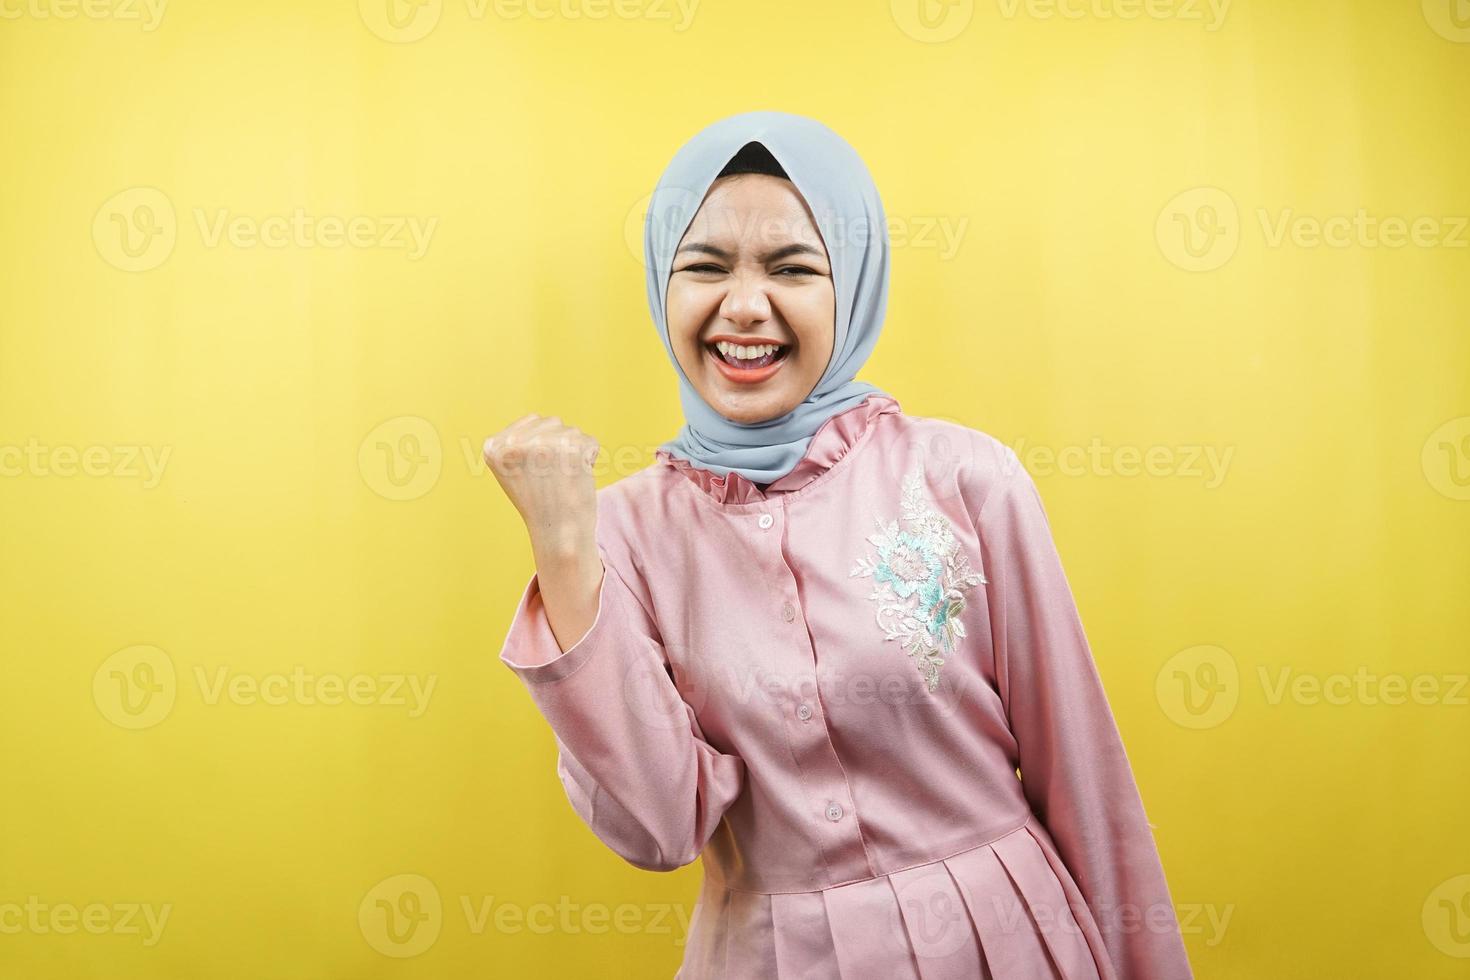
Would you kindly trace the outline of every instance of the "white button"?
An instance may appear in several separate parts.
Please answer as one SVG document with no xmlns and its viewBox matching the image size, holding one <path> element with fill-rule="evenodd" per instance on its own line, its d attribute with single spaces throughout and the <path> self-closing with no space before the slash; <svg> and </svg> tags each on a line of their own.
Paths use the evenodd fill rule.
<svg viewBox="0 0 1470 980">
<path fill-rule="evenodd" d="M 797 710 L 797 716 L 804 721 L 811 719 L 813 713 L 810 705 L 806 703 L 802 703 Z"/>
<path fill-rule="evenodd" d="M 826 811 L 826 815 L 829 820 L 835 822 L 841 819 L 843 815 L 843 809 L 837 802 L 830 803 Z"/>
<path fill-rule="evenodd" d="M 759 518 L 758 523 L 763 530 L 771 527 L 773 523 L 773 517 L 768 513 L 762 513 Z"/>
<path fill-rule="evenodd" d="M 790 601 L 786 601 L 783 605 L 782 610 L 782 616 L 787 623 L 794 621 L 795 611 L 795 607 Z"/>
</svg>

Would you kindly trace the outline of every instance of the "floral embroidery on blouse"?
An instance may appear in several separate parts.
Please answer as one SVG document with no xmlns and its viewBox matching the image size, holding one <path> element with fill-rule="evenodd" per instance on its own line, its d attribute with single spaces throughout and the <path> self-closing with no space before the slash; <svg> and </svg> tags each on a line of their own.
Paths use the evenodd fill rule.
<svg viewBox="0 0 1470 980">
<path fill-rule="evenodd" d="M 968 590 L 987 581 L 981 573 L 973 571 L 947 520 L 931 504 L 925 495 L 922 461 L 917 461 L 904 481 L 901 503 L 903 523 L 875 518 L 879 531 L 866 539 L 878 549 L 876 559 L 869 555 L 859 558 L 849 577 L 872 577 L 875 587 L 869 598 L 877 604 L 876 619 L 887 640 L 899 640 L 932 691 L 937 689 L 944 658 L 966 634 L 962 620 Z"/>
</svg>

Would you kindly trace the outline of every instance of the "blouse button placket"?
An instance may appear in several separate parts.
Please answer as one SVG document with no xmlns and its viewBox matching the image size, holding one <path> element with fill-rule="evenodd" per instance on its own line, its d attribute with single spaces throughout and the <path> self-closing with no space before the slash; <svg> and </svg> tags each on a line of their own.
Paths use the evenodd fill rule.
<svg viewBox="0 0 1470 980">
<path fill-rule="evenodd" d="M 801 778 L 814 798 L 822 802 L 816 814 L 829 874 L 836 880 L 864 878 L 875 874 L 866 852 L 860 821 L 852 811 L 853 820 L 846 819 L 851 809 L 848 781 L 824 719 L 817 707 L 821 694 L 817 669 L 817 657 L 809 630 L 799 629 L 790 634 L 791 651 L 811 666 L 802 679 L 813 696 L 800 701 L 786 714 L 792 745 L 800 758 Z M 780 617 L 785 624 L 799 623 L 799 589 L 784 546 L 787 528 L 778 522 L 790 518 L 786 500 L 772 503 L 774 512 L 761 512 L 755 521 L 762 531 L 775 529 L 768 539 L 770 548 L 784 574 L 787 596 L 780 604 Z"/>
</svg>

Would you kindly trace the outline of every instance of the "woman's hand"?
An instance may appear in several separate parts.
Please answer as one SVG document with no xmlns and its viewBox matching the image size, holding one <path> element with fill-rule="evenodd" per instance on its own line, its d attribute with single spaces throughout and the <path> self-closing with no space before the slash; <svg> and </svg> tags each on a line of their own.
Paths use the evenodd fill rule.
<svg viewBox="0 0 1470 980">
<path fill-rule="evenodd" d="M 484 456 L 487 464 L 524 521 L 538 555 L 563 557 L 595 542 L 596 512 L 596 489 L 592 468 L 600 448 L 596 440 L 577 428 L 563 424 L 558 416 L 545 417 L 533 413 L 522 417 L 485 441 Z"/>
<path fill-rule="evenodd" d="M 543 601 L 550 624 L 563 652 L 576 643 L 596 620 L 603 567 L 596 543 L 597 505 L 593 467 L 600 448 L 597 440 L 555 416 L 545 417 L 531 413 L 515 421 L 485 442 L 483 455 L 494 476 L 523 519 L 530 537 Z"/>
</svg>

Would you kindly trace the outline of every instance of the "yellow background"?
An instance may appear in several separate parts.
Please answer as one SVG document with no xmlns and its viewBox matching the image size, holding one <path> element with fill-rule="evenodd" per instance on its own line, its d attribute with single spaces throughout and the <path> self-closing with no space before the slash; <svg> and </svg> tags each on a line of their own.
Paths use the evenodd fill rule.
<svg viewBox="0 0 1470 980">
<path fill-rule="evenodd" d="M 1148 808 L 1198 977 L 1461 977 L 1470 965 L 1470 708 L 1466 708 L 1470 507 L 1470 234 L 1452 220 L 1470 214 L 1470 11 L 1433 0 L 1230 4 L 1221 21 L 1204 2 L 1034 4 L 703 0 L 686 23 L 672 2 L 483 7 L 471 2 L 171 2 L 151 29 L 141 2 L 5 0 L 0 35 L 0 464 L 0 745 L 0 906 L 44 903 L 41 926 L 0 931 L 0 978 L 670 977 L 701 871 L 649 874 L 623 864 L 578 821 L 555 778 L 552 735 L 497 652 L 532 565 L 524 529 L 477 458 L 484 437 L 528 411 L 560 415 L 603 441 L 603 483 L 644 465 L 680 422 L 674 375 L 646 313 L 637 224 L 643 200 L 677 146 L 714 118 L 753 108 L 821 117 L 864 155 L 898 227 L 887 331 L 863 374 L 915 414 L 954 418 L 1014 445 L 1035 473 Z M 1363 211 L 1372 219 L 1433 220 L 1401 248 L 1356 231 L 1339 247 L 1274 235 L 1283 216 L 1324 222 Z M 358 705 L 288 694 L 280 705 L 212 687 L 220 676 L 273 683 L 296 671 L 374 686 Z M 358 245 L 254 243 L 247 229 L 294 211 L 367 228 Z M 1050 469 L 1046 452 L 1077 452 L 1093 443 L 1154 452 L 1163 468 L 1128 477 L 1109 462 Z M 116 926 L 57 934 L 55 906 L 96 904 Z M 389 703 L 392 674 L 435 683 L 425 711 Z M 393 217 L 436 222 L 423 255 L 393 245 Z M 409 913 L 417 895 L 421 932 L 384 938 L 380 900 Z M 169 910 L 158 941 L 123 927 L 124 906 Z M 1380 702 L 1392 679 L 1437 691 L 1428 704 Z M 1284 672 L 1347 694 L 1333 699 L 1277 686 Z M 157 482 L 128 451 L 170 455 Z M 1230 453 L 1215 479 L 1190 452 Z M 212 238 L 221 212 L 247 232 Z"/>
</svg>

